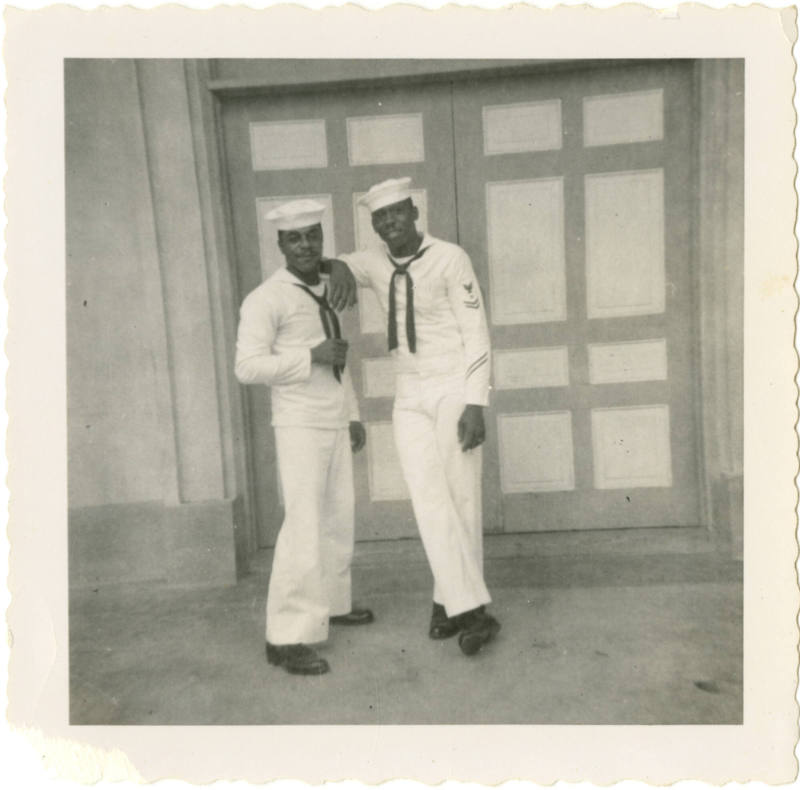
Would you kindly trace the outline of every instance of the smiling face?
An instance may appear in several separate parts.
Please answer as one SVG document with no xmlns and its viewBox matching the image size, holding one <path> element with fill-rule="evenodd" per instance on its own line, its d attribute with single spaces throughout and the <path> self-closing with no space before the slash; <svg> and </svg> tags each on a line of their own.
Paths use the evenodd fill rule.
<svg viewBox="0 0 800 790">
<path fill-rule="evenodd" d="M 278 245 L 286 260 L 287 269 L 301 279 L 312 284 L 317 283 L 319 276 L 319 267 L 321 259 L 323 244 L 323 233 L 320 223 L 306 227 L 278 232 Z"/>
<path fill-rule="evenodd" d="M 415 223 L 419 216 L 417 207 L 413 203 L 410 197 L 405 200 L 382 207 L 374 211 L 371 216 L 373 229 L 387 245 L 394 256 L 404 256 L 414 254 L 419 247 L 420 239 Z"/>
</svg>

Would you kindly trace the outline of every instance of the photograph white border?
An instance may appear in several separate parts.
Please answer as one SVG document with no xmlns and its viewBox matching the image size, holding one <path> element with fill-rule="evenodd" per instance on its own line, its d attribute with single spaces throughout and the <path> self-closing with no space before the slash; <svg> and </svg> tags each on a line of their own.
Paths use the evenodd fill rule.
<svg viewBox="0 0 800 790">
<path fill-rule="evenodd" d="M 152 780 L 170 777 L 201 783 L 223 778 L 260 782 L 288 777 L 314 783 L 350 778 L 370 783 L 403 777 L 433 784 L 449 779 L 491 784 L 511 779 L 606 783 L 629 778 L 659 784 L 681 780 L 789 782 L 795 775 L 797 602 L 795 520 L 794 348 L 795 208 L 793 147 L 794 11 L 780 12 L 760 6 L 719 10 L 693 5 L 666 12 L 631 5 L 607 10 L 564 6 L 548 12 L 517 5 L 497 12 L 453 7 L 434 13 L 405 5 L 374 12 L 352 7 L 314 11 L 286 6 L 262 10 L 222 8 L 201 12 L 174 6 L 144 12 L 128 7 L 89 14 L 63 5 L 38 12 L 5 11 L 8 115 L 7 239 L 9 323 L 8 432 L 11 568 L 9 720 L 18 728 L 31 728 L 52 743 L 79 743 L 98 767 L 117 749 L 131 765 L 129 776 Z M 64 337 L 63 57 L 300 57 L 304 49 L 318 57 L 535 57 L 539 58 L 742 57 L 746 58 L 745 407 L 745 581 L 744 722 L 743 726 L 667 727 L 526 726 L 370 727 L 71 727 L 67 725 L 66 532 L 66 403 Z"/>
</svg>

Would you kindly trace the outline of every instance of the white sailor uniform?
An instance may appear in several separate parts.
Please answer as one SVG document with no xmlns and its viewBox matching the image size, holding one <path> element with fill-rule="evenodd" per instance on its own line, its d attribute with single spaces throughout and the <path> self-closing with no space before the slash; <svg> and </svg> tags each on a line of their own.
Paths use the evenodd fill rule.
<svg viewBox="0 0 800 790">
<path fill-rule="evenodd" d="M 311 364 L 311 349 L 326 339 L 317 303 L 300 287 L 305 284 L 286 269 L 281 269 L 250 293 L 243 302 L 238 333 L 235 373 L 243 384 L 263 384 L 271 387 L 272 415 L 285 514 L 275 548 L 267 601 L 266 638 L 273 645 L 321 642 L 327 638 L 329 617 L 348 613 L 351 609 L 351 565 L 354 535 L 354 502 L 349 422 L 359 420 L 358 408 L 347 366 L 337 382 L 332 366 Z M 324 293 L 325 283 L 309 287 L 318 297 Z"/>
<path fill-rule="evenodd" d="M 483 577 L 481 498 L 481 448 L 463 452 L 458 441 L 457 424 L 466 404 L 488 405 L 490 373 L 490 342 L 480 288 L 469 258 L 461 247 L 425 234 L 416 256 L 391 261 L 386 245 L 338 257 L 346 263 L 360 286 L 373 288 L 386 317 L 389 313 L 389 296 L 395 265 L 412 261 L 407 270 L 413 280 L 413 304 L 416 351 L 410 352 L 406 328 L 406 276 L 394 277 L 397 324 L 397 348 L 390 352 L 395 361 L 396 389 L 393 417 L 396 446 L 426 554 L 434 576 L 433 600 L 443 605 L 450 617 L 491 602 Z"/>
</svg>

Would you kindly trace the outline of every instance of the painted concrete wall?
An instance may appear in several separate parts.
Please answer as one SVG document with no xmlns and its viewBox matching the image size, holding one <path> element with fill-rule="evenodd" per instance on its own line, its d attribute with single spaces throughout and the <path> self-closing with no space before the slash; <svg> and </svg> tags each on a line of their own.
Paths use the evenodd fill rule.
<svg viewBox="0 0 800 790">
<path fill-rule="evenodd" d="M 67 61 L 65 72 L 67 147 L 67 266 L 70 580 L 76 585 L 147 579 L 185 585 L 235 582 L 240 504 L 226 490 L 221 436 L 217 360 L 209 292 L 208 261 L 186 77 L 183 61 L 83 61 Z"/>
<path fill-rule="evenodd" d="M 207 265 L 185 74 L 182 60 L 148 60 L 137 61 L 142 111 L 156 230 L 166 329 L 177 463 L 178 493 L 180 502 L 200 502 L 224 497 L 217 390 L 207 274 Z"/>
<path fill-rule="evenodd" d="M 166 362 L 163 318 L 151 292 L 158 289 L 156 240 L 135 71 L 132 61 L 106 62 L 101 68 L 93 61 L 68 61 L 65 68 L 66 198 L 69 490 L 70 507 L 78 507 L 163 499 L 171 470 L 159 383 Z"/>
<path fill-rule="evenodd" d="M 242 83 L 276 86 L 289 86 L 316 83 L 337 82 L 370 78 L 390 79 L 400 77 L 418 77 L 435 73 L 439 74 L 528 65 L 537 61 L 505 59 L 485 59 L 477 68 L 475 60 L 455 59 L 392 59 L 388 60 L 336 59 L 220 59 L 211 61 L 211 74 L 216 79 Z M 554 61 L 538 61 L 543 64 Z"/>
<path fill-rule="evenodd" d="M 698 150 L 699 192 L 696 249 L 699 272 L 700 350 L 704 444 L 704 464 L 707 480 L 711 524 L 717 536 L 730 544 L 734 553 L 741 556 L 743 549 L 743 445 L 744 253 L 744 60 L 701 60 L 698 69 L 698 96 L 701 124 Z"/>
</svg>

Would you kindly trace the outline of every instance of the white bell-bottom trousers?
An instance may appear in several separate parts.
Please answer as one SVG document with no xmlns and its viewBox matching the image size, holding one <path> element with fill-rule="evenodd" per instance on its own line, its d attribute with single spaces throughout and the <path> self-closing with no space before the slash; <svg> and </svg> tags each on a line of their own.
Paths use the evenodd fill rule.
<svg viewBox="0 0 800 790">
<path fill-rule="evenodd" d="M 483 578 L 483 556 L 481 502 L 481 448 L 463 452 L 458 440 L 457 424 L 465 405 L 463 397 L 463 374 L 432 377 L 400 372 L 396 378 L 396 396 L 393 415 L 394 435 L 402 470 L 410 492 L 416 520 L 428 561 L 434 577 L 433 600 L 443 606 L 450 617 L 488 603 L 491 599 Z"/>
<path fill-rule="evenodd" d="M 329 616 L 349 613 L 351 609 L 351 566 L 354 536 L 354 501 L 351 447 L 348 428 L 338 430 L 275 426 L 278 465 L 285 507 L 285 517 L 276 542 L 266 609 L 266 639 L 274 645 L 322 642 L 328 637 Z"/>
</svg>

